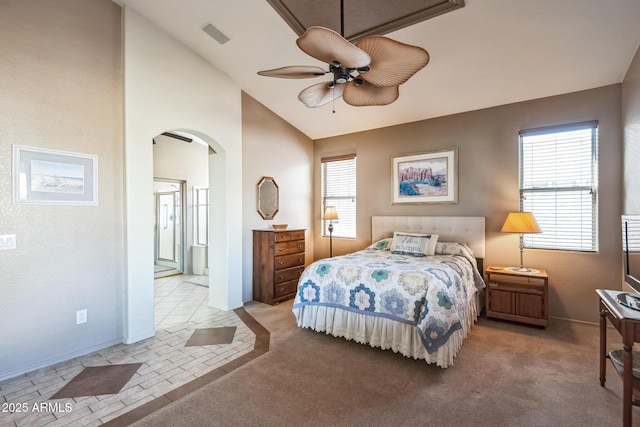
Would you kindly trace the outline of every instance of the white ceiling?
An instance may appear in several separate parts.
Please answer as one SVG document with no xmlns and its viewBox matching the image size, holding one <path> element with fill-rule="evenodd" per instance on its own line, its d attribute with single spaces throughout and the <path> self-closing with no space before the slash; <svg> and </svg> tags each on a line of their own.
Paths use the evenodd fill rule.
<svg viewBox="0 0 640 427">
<path fill-rule="evenodd" d="M 431 62 L 400 88 L 400 98 L 392 104 L 379 107 L 352 107 L 338 99 L 333 115 L 331 104 L 313 109 L 305 107 L 296 97 L 307 86 L 321 82 L 323 78 L 295 80 L 257 76 L 257 71 L 288 65 L 325 65 L 296 48 L 295 33 L 265 0 L 113 0 L 119 4 L 130 7 L 188 46 L 231 78 L 247 93 L 311 138 L 316 139 L 469 111 L 526 100 L 582 90 L 621 82 L 640 43 L 640 0 L 465 0 L 465 7 L 386 35 L 401 42 L 424 47 L 430 54 Z M 221 46 L 200 29 L 209 22 L 232 40 Z"/>
</svg>

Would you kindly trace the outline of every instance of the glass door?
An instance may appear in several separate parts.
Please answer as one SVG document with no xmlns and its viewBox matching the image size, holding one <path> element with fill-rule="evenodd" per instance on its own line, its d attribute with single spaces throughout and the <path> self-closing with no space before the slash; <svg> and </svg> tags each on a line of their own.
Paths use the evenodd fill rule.
<svg viewBox="0 0 640 427">
<path fill-rule="evenodd" d="M 182 233 L 182 200 L 181 187 L 179 184 L 163 183 L 171 187 L 168 189 L 164 188 L 156 190 L 156 228 L 155 257 L 156 273 L 169 270 L 177 270 L 177 272 L 182 272 L 182 242 L 183 238 Z"/>
</svg>

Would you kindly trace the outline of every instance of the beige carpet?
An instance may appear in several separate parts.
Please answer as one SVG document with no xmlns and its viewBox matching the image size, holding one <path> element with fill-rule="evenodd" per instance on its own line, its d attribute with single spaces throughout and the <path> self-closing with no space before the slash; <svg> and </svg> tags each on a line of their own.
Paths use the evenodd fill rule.
<svg viewBox="0 0 640 427">
<path fill-rule="evenodd" d="M 600 387 L 598 377 L 598 327 L 555 320 L 547 330 L 481 318 L 464 344 L 453 366 L 446 370 L 395 354 L 311 331 L 296 328 L 290 302 L 273 307 L 257 303 L 247 305 L 245 309 L 272 333 L 270 351 L 242 367 L 139 421 L 137 426 L 437 426 L 621 426 L 621 381 L 609 364 L 607 388 Z M 612 329 L 609 334 L 611 348 L 618 346 L 620 337 Z M 634 407 L 634 422 L 640 425 L 640 411 Z"/>
</svg>

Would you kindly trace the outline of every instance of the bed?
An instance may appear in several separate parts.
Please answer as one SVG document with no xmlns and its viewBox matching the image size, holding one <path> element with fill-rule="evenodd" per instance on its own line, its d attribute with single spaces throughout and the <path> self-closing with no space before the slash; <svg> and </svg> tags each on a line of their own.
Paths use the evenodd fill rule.
<svg viewBox="0 0 640 427">
<path fill-rule="evenodd" d="M 386 349 L 445 368 L 450 366 L 477 318 L 480 306 L 480 291 L 485 287 L 477 265 L 484 258 L 485 246 L 484 237 L 485 217 L 397 216 L 373 216 L 372 221 L 372 244 L 363 250 L 341 256 L 319 260 L 309 265 L 301 275 L 292 309 L 298 326 L 376 347 Z M 418 244 L 422 245 L 418 250 L 413 247 Z M 411 245 L 403 246 L 408 241 Z"/>
</svg>

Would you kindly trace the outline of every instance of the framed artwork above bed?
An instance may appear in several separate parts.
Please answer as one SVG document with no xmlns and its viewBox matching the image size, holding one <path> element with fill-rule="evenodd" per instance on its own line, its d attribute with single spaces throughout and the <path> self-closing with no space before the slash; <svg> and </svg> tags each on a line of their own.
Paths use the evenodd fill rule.
<svg viewBox="0 0 640 427">
<path fill-rule="evenodd" d="M 457 149 L 406 155 L 392 157 L 392 203 L 457 203 Z"/>
</svg>

